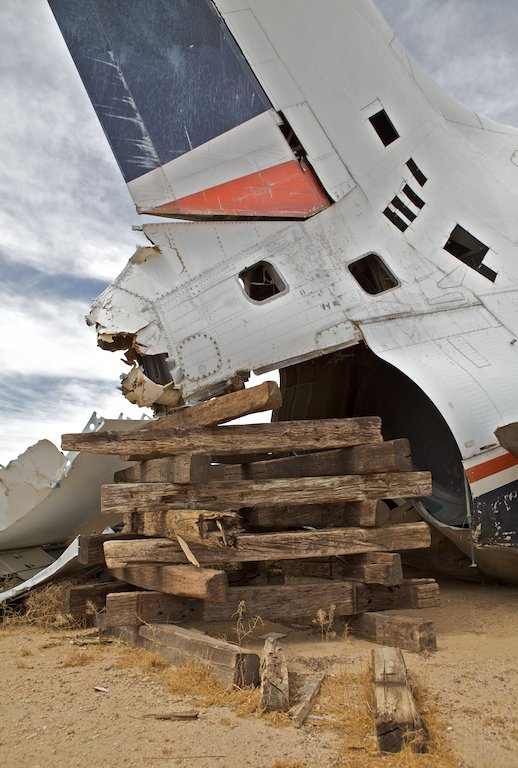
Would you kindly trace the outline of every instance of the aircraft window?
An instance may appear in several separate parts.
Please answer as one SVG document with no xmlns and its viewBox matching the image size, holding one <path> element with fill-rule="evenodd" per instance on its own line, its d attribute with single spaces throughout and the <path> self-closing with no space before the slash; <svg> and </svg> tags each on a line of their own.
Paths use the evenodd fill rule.
<svg viewBox="0 0 518 768">
<path fill-rule="evenodd" d="M 414 205 L 420 209 L 424 207 L 425 203 L 412 189 L 409 185 L 405 184 L 403 188 L 403 192 Z"/>
<path fill-rule="evenodd" d="M 483 264 L 483 260 L 489 249 L 489 248 L 461 226 L 457 224 L 452 231 L 444 249 L 464 263 L 491 281 L 495 281 L 497 274 L 494 270 Z"/>
<path fill-rule="evenodd" d="M 383 109 L 368 118 L 384 145 L 387 146 L 400 137 L 399 134 L 385 111 Z"/>
<path fill-rule="evenodd" d="M 239 281 L 246 294 L 253 300 L 258 302 L 262 302 L 275 296 L 285 291 L 287 287 L 273 266 L 267 262 L 261 261 L 247 269 L 242 271 L 238 276 Z"/>
<path fill-rule="evenodd" d="M 371 253 L 348 265 L 349 270 L 364 291 L 371 295 L 376 295 L 395 287 L 399 284 L 397 280 L 379 256 L 375 253 Z"/>
<path fill-rule="evenodd" d="M 424 186 L 427 180 L 427 178 L 420 169 L 411 157 L 406 164 L 409 169 L 420 186 Z"/>
<path fill-rule="evenodd" d="M 408 223 L 403 219 L 394 211 L 389 207 L 384 209 L 383 213 L 387 219 L 399 229 L 403 232 L 408 228 Z"/>
</svg>

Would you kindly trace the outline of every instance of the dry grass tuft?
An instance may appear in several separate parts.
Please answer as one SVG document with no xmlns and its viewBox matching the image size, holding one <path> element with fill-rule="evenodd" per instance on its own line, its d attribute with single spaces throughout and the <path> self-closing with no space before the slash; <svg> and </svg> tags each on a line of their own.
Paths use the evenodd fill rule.
<svg viewBox="0 0 518 768">
<path fill-rule="evenodd" d="M 84 627 L 84 620 L 75 618 L 63 612 L 63 607 L 65 592 L 70 585 L 78 582 L 64 581 L 35 588 L 29 592 L 24 601 L 22 610 L 18 607 L 14 609 L 4 608 L 1 626 L 4 630 L 14 627 L 30 626 L 45 629 L 68 629 Z"/>
<path fill-rule="evenodd" d="M 458 768 L 459 761 L 444 741 L 445 728 L 430 703 L 431 698 L 418 688 L 413 691 L 430 738 L 428 754 L 416 754 L 408 747 L 398 754 L 383 754 L 379 752 L 371 707 L 371 690 L 369 672 L 355 673 L 345 671 L 333 677 L 327 677 L 324 681 L 318 707 L 318 713 L 323 714 L 326 718 L 321 727 L 330 727 L 337 731 L 342 740 L 336 764 L 337 768 Z"/>
<path fill-rule="evenodd" d="M 77 650 L 72 652 L 63 660 L 62 665 L 64 667 L 75 667 L 84 666 L 92 662 L 97 658 L 95 653 L 91 650 L 85 651 Z"/>
<path fill-rule="evenodd" d="M 146 673 L 155 674 L 164 670 L 169 666 L 168 662 L 159 654 L 139 648 L 128 647 L 121 645 L 122 652 L 120 655 L 116 665 L 119 668 L 138 668 Z"/>
<path fill-rule="evenodd" d="M 306 768 L 303 764 L 297 761 L 276 761 L 271 768 Z"/>
<path fill-rule="evenodd" d="M 186 664 L 176 667 L 171 667 L 167 661 L 160 655 L 143 649 L 121 646 L 121 654 L 117 666 L 124 668 L 137 668 L 146 673 L 152 673 L 175 695 L 193 698 L 201 706 L 211 706 L 226 707 L 243 716 L 259 714 L 259 688 L 239 688 L 235 686 L 227 687 L 209 668 L 193 664 Z"/>
<path fill-rule="evenodd" d="M 192 664 L 187 664 L 177 667 L 170 667 L 160 674 L 160 678 L 173 694 L 193 697 L 202 706 L 210 706 L 227 707 L 242 716 L 247 716 L 259 714 L 259 689 L 251 687 L 239 688 L 235 686 L 228 687 L 213 673 L 208 668 Z"/>
<path fill-rule="evenodd" d="M 321 608 L 317 609 L 315 616 L 312 620 L 312 624 L 319 628 L 322 641 L 327 640 L 333 637 L 336 637 L 336 633 L 332 632 L 332 628 L 335 620 L 336 606 L 331 604 L 328 610 Z"/>
</svg>

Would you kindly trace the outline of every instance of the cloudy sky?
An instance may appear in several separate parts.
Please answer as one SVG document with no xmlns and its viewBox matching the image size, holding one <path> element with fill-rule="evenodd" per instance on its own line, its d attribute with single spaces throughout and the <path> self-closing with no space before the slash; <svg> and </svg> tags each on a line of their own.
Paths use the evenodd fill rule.
<svg viewBox="0 0 518 768">
<path fill-rule="evenodd" d="M 83 320 L 91 302 L 123 267 L 142 237 L 130 229 L 139 219 L 79 78 L 45 0 L 0 0 L 0 144 L 2 161 L 0 175 L 0 318 L 1 410 L 0 464 L 5 464 L 38 439 L 47 437 L 59 445 L 60 433 L 81 430 L 93 410 L 106 416 L 137 414 L 116 389 L 122 367 L 119 356 L 98 350 L 94 331 L 87 328 Z M 416 59 L 440 84 L 477 111 L 518 126 L 518 100 L 516 82 L 518 67 L 518 16 L 514 0 L 376 0 L 379 7 Z"/>
</svg>

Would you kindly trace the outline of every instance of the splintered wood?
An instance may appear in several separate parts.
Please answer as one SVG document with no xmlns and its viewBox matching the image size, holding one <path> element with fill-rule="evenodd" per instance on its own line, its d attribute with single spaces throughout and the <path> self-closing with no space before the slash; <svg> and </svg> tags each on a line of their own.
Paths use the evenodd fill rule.
<svg viewBox="0 0 518 768">
<path fill-rule="evenodd" d="M 415 752 L 426 752 L 426 733 L 409 684 L 406 665 L 400 648 L 383 647 L 372 651 L 372 684 L 374 700 L 374 715 L 379 747 L 382 752 L 399 752 L 407 745 Z"/>
<path fill-rule="evenodd" d="M 270 382 L 254 388 L 221 396 L 199 405 L 183 408 L 128 432 L 97 432 L 63 436 L 63 449 L 120 455 L 138 462 L 115 476 L 116 483 L 102 487 L 102 512 L 120 515 L 124 522 L 123 535 L 80 540 L 81 563 L 105 562 L 115 579 L 144 591 L 115 591 L 106 598 L 106 624 L 112 628 L 137 627 L 190 619 L 208 621 L 231 620 L 239 610 L 268 619 L 311 618 L 322 605 L 333 605 L 337 616 L 356 616 L 367 611 L 434 606 L 438 599 L 437 585 L 431 580 L 404 580 L 398 551 L 429 547 L 431 535 L 425 522 L 390 522 L 392 500 L 430 495 L 431 474 L 413 471 L 408 440 L 382 441 L 380 418 L 372 417 L 234 425 L 225 425 L 231 419 L 281 406 L 279 387 Z M 317 583 L 253 584 L 259 570 L 265 573 L 275 565 L 278 573 L 299 577 L 314 576 L 329 580 Z M 390 630 L 379 619 L 377 624 L 356 622 L 357 631 L 385 639 L 412 633 L 407 625 Z"/>
</svg>

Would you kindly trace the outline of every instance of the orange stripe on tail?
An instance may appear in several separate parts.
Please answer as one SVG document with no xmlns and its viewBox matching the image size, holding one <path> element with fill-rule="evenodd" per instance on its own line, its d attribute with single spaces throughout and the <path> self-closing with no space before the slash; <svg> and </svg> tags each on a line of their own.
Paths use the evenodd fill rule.
<svg viewBox="0 0 518 768">
<path fill-rule="evenodd" d="M 235 216 L 297 218 L 307 218 L 328 207 L 330 202 L 318 179 L 306 163 L 292 160 L 201 191 L 143 212 L 157 215 L 188 216 Z"/>
</svg>

